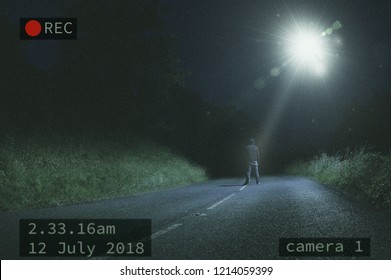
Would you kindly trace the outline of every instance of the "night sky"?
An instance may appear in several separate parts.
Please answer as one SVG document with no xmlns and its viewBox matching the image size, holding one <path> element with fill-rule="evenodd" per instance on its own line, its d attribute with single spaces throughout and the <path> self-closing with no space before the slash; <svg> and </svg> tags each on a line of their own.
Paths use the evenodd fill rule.
<svg viewBox="0 0 391 280">
<path fill-rule="evenodd" d="M 293 149 L 323 150 L 329 144 L 330 136 L 338 126 L 350 108 L 347 104 L 353 102 L 364 103 L 370 101 L 374 94 L 389 92 L 391 81 L 389 77 L 391 58 L 391 1 L 337 0 L 315 1 L 207 0 L 159 0 L 158 2 L 161 17 L 165 23 L 168 32 L 175 34 L 183 66 L 192 74 L 186 79 L 186 86 L 207 101 L 220 106 L 227 105 L 237 108 L 260 123 L 259 132 L 255 137 L 265 151 L 272 148 L 286 154 Z M 292 31 L 295 24 L 311 26 L 322 32 L 332 25 L 337 19 L 343 26 L 327 38 L 331 43 L 329 60 L 325 74 L 320 76 L 305 72 L 295 71 L 294 64 L 281 68 L 277 75 L 271 75 L 273 68 L 282 66 L 288 59 L 284 54 L 284 36 Z M 70 1 L 1 1 L 0 15 L 16 26 L 20 17 L 69 16 L 63 14 Z M 61 54 L 56 41 L 49 42 L 28 42 L 23 46 L 26 59 L 44 73 L 48 73 L 59 64 Z M 242 135 L 246 139 L 250 135 Z"/>
<path fill-rule="evenodd" d="M 294 149 L 317 149 L 321 151 L 328 144 L 329 138 L 347 112 L 347 105 L 353 100 L 359 103 L 369 101 L 375 93 L 388 91 L 390 87 L 389 75 L 391 58 L 391 42 L 390 38 L 391 22 L 391 2 L 387 1 L 184 1 L 165 1 L 162 10 L 171 28 L 179 38 L 183 62 L 192 74 L 187 84 L 207 100 L 220 104 L 235 104 L 255 119 L 263 120 L 258 137 L 259 141 L 285 154 Z M 330 40 L 338 40 L 338 44 L 331 49 L 333 55 L 325 76 L 315 77 L 308 73 L 295 73 L 290 69 L 283 69 L 278 77 L 271 77 L 270 70 L 274 67 L 283 63 L 281 40 L 278 36 L 289 31 L 295 22 L 305 25 L 311 24 L 321 31 L 332 25 L 335 20 L 339 20 L 343 27 L 332 34 Z M 255 82 L 260 79 L 265 82 L 262 89 L 257 88 Z"/>
<path fill-rule="evenodd" d="M 289 29 L 293 18 L 304 23 L 314 24 L 320 27 L 327 27 L 338 19 L 344 27 L 333 35 L 342 41 L 342 46 L 338 51 L 340 58 L 324 78 L 316 83 L 323 83 L 330 87 L 338 84 L 338 88 L 332 88 L 333 91 L 342 90 L 346 95 L 348 91 L 357 91 L 358 80 L 356 75 L 360 75 L 360 80 L 364 79 L 368 86 L 385 86 L 386 75 L 390 62 L 390 41 L 389 34 L 391 21 L 389 16 L 391 9 L 391 3 L 387 1 L 201 1 L 172 1 L 164 1 L 162 12 L 167 19 L 169 26 L 178 36 L 181 48 L 183 61 L 193 74 L 189 80 L 189 85 L 209 99 L 224 103 L 249 90 L 255 79 L 267 72 L 278 62 L 279 51 L 278 40 L 273 35 L 278 36 L 281 29 Z M 355 71 L 356 83 L 344 79 L 336 79 L 342 75 L 347 78 Z M 281 78 L 274 82 L 282 84 Z"/>
</svg>

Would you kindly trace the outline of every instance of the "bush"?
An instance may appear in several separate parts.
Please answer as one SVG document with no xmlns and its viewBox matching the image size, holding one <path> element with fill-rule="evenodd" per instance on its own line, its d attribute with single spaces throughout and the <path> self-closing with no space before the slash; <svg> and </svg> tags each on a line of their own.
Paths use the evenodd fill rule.
<svg viewBox="0 0 391 280">
<path fill-rule="evenodd" d="M 374 205 L 382 207 L 391 207 L 391 154 L 382 154 L 367 151 L 365 148 L 352 153 L 347 151 L 344 155 L 337 154 L 333 156 L 328 155 L 324 153 L 307 162 L 299 162 L 289 167 L 288 172 L 292 174 L 311 177 L 323 183 L 335 186 L 356 196 L 363 197 L 367 199 Z"/>
<path fill-rule="evenodd" d="M 161 189 L 206 180 L 207 176 L 205 170 L 174 153 L 170 149 L 138 137 L 134 137 L 131 141 L 116 142 L 91 138 L 32 137 L 27 139 L 9 137 L 2 141 L 0 148 L 0 210 L 53 206 L 133 194 Z"/>
</svg>

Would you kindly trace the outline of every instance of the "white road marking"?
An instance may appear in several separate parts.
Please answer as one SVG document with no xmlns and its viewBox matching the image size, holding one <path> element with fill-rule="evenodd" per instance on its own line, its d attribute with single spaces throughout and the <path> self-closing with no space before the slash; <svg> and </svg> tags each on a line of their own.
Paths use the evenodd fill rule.
<svg viewBox="0 0 391 280">
<path fill-rule="evenodd" d="M 231 194 L 231 195 L 216 203 L 208 208 L 206 209 L 209 210 L 213 209 L 225 201 L 229 199 L 234 196 L 235 196 L 235 194 Z"/>
<path fill-rule="evenodd" d="M 164 229 L 158 231 L 151 235 L 151 239 L 153 239 L 166 233 L 172 230 L 181 226 L 183 225 L 181 224 L 175 224 L 173 225 L 168 227 Z"/>
<path fill-rule="evenodd" d="M 158 237 L 164 234 L 181 226 L 183 225 L 181 224 L 174 224 L 164 229 L 158 231 L 151 235 L 151 239 L 157 238 Z M 235 194 L 231 194 L 220 201 L 209 207 L 207 210 L 211 210 L 232 197 L 236 195 Z M 200 216 L 206 216 L 206 214 L 205 213 L 201 213 Z M 245 185 L 239 190 L 243 190 L 247 185 Z"/>
</svg>

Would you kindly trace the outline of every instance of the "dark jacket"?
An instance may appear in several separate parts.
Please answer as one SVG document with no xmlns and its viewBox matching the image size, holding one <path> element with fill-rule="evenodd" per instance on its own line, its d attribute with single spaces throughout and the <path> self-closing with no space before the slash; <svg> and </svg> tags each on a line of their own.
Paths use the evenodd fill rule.
<svg viewBox="0 0 391 280">
<path fill-rule="evenodd" d="M 248 158 L 249 162 L 251 162 L 255 161 L 259 162 L 259 151 L 257 146 L 253 144 L 247 146 Z"/>
</svg>

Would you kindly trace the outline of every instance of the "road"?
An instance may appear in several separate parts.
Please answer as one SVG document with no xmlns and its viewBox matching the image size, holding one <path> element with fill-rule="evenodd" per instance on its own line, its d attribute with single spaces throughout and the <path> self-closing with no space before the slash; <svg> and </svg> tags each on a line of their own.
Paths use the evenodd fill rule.
<svg viewBox="0 0 391 280">
<path fill-rule="evenodd" d="M 301 238 L 348 237 L 353 238 L 370 237 L 371 257 L 359 257 L 363 259 L 391 259 L 391 216 L 354 199 L 331 188 L 301 177 L 264 177 L 260 185 L 241 186 L 242 179 L 224 179 L 209 181 L 205 183 L 179 187 L 167 190 L 81 204 L 53 208 L 4 212 L 0 213 L 1 224 L 0 259 L 19 259 L 19 218 L 37 218 L 58 219 L 62 218 L 99 219 L 152 219 L 152 259 L 287 259 L 291 258 L 279 256 L 279 238 Z M 353 257 L 339 257 L 348 259 Z"/>
</svg>

